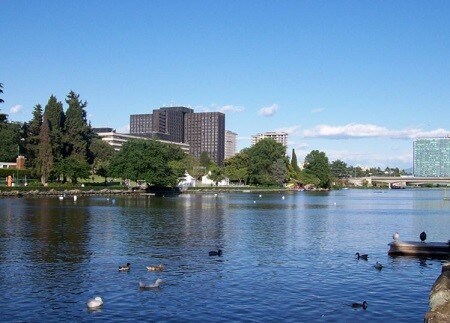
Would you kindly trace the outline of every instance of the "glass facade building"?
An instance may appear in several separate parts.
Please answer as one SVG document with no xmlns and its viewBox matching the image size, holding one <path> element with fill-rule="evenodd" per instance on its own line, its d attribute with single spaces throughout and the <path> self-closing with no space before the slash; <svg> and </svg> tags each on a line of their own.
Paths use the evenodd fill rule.
<svg viewBox="0 0 450 323">
<path fill-rule="evenodd" d="M 443 138 L 421 138 L 414 140 L 413 147 L 413 174 L 417 177 L 450 177 L 450 137 Z"/>
</svg>

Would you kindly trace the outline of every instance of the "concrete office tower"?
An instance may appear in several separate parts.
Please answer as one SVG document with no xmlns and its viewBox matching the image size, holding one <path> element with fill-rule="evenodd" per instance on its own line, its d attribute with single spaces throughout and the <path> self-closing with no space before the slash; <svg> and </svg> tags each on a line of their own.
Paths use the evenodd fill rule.
<svg viewBox="0 0 450 323">
<path fill-rule="evenodd" d="M 237 133 L 231 132 L 233 131 L 226 130 L 225 135 L 225 159 L 229 158 L 235 155 L 236 154 L 237 146 L 236 139 L 237 137 Z"/>
<path fill-rule="evenodd" d="M 450 177 L 450 137 L 444 137 L 440 138 L 419 138 L 414 140 L 413 145 L 413 174 L 417 177 Z"/>
<path fill-rule="evenodd" d="M 218 112 L 205 112 L 203 113 L 194 113 L 186 114 L 185 119 L 185 125 L 184 130 L 186 142 L 190 145 L 190 154 L 199 159 L 202 152 L 207 152 L 210 159 L 214 161 L 217 165 L 222 165 L 223 163 L 225 152 L 225 114 Z"/>
</svg>

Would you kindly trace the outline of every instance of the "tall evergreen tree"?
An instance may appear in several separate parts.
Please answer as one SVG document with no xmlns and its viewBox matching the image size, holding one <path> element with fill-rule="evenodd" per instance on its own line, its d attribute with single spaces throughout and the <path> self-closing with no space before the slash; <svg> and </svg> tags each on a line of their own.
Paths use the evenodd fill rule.
<svg viewBox="0 0 450 323">
<path fill-rule="evenodd" d="M 297 157 L 295 151 L 295 149 L 292 149 L 291 165 L 293 169 L 296 173 L 299 173 L 300 171 L 300 167 L 298 165 Z"/>
<path fill-rule="evenodd" d="M 88 157 L 88 150 L 90 145 L 90 141 L 92 137 L 90 128 L 87 122 L 85 108 L 88 102 L 79 100 L 79 95 L 72 91 L 67 96 L 66 101 L 68 108 L 66 112 L 65 127 L 64 125 L 66 153 L 68 157 L 70 156 L 75 157 L 81 160 L 86 160 Z"/>
<path fill-rule="evenodd" d="M 46 185 L 49 179 L 51 173 L 53 169 L 53 162 L 52 147 L 51 142 L 50 131 L 48 119 L 46 114 L 44 112 L 43 120 L 39 137 L 39 143 L 40 141 L 37 160 L 37 169 L 38 173 L 41 177 L 41 181 L 42 185 Z"/>
<path fill-rule="evenodd" d="M 35 170 L 36 164 L 36 160 L 38 155 L 39 143 L 39 139 L 42 125 L 43 117 L 43 110 L 40 104 L 37 104 L 34 108 L 33 113 L 33 117 L 30 122 L 26 124 L 25 139 L 26 137 L 25 146 L 25 151 L 27 167 Z"/>
<path fill-rule="evenodd" d="M 64 158 L 64 146 L 63 142 L 64 132 L 64 124 L 65 116 L 62 103 L 58 101 L 55 96 L 51 95 L 46 106 L 44 112 L 47 116 L 49 125 L 51 142 L 52 146 L 52 152 L 55 164 L 59 162 Z"/>
</svg>

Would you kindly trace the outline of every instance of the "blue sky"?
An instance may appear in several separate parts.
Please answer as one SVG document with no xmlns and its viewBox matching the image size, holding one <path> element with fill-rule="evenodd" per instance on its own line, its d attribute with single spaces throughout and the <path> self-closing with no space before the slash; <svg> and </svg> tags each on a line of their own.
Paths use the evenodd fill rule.
<svg viewBox="0 0 450 323">
<path fill-rule="evenodd" d="M 148 113 L 161 106 L 180 105 L 191 107 L 197 112 L 220 111 L 226 113 L 226 128 L 238 133 L 238 150 L 250 146 L 252 134 L 269 131 L 285 131 L 289 133 L 289 155 L 294 148 L 300 163 L 311 150 L 323 150 L 331 161 L 339 159 L 350 165 L 409 168 L 412 164 L 414 137 L 443 137 L 450 134 L 450 1 L 344 1 L 188 1 L 37 1 L 5 0 L 0 3 L 0 80 L 4 85 L 2 112 L 8 113 L 11 121 L 29 121 L 35 104 L 45 105 L 53 93 L 61 102 L 72 89 L 88 102 L 88 118 L 94 127 L 114 127 L 119 132 L 127 132 L 130 114 Z"/>
</svg>

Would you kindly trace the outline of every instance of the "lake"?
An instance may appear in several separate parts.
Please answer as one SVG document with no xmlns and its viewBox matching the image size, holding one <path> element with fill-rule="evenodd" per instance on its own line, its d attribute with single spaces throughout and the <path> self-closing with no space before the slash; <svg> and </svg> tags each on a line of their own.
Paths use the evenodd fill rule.
<svg viewBox="0 0 450 323">
<path fill-rule="evenodd" d="M 64 198 L 0 198 L 0 294 L 0 315 L 11 322 L 89 321 L 100 320 L 115 322 L 130 321 L 199 322 L 267 322 L 272 321 L 295 322 L 422 322 L 428 307 L 428 295 L 432 285 L 440 273 L 443 260 L 388 256 L 388 244 L 397 230 L 401 239 L 418 241 L 420 232 L 426 231 L 429 241 L 446 241 L 450 239 L 450 201 L 443 201 L 444 191 L 439 189 L 371 190 L 349 190 L 327 192 L 242 193 L 183 194 L 177 197 L 132 196 Z M 104 302 L 101 309 L 92 312 L 86 308 L 87 299 L 100 295 Z M 153 283 L 158 277 L 164 281 L 160 288 L 145 290 L 139 289 L 139 282 Z M 161 264 L 166 268 L 161 272 L 149 272 L 145 267 Z M 367 310 L 352 308 L 351 303 L 368 302 Z M 368 261 L 355 259 L 355 252 L 370 254 Z M 119 272 L 118 267 L 129 262 L 131 266 L 130 272 Z M 222 256 L 209 256 L 208 251 L 223 250 Z M 377 260 L 385 266 L 380 272 L 373 267 Z"/>
</svg>

